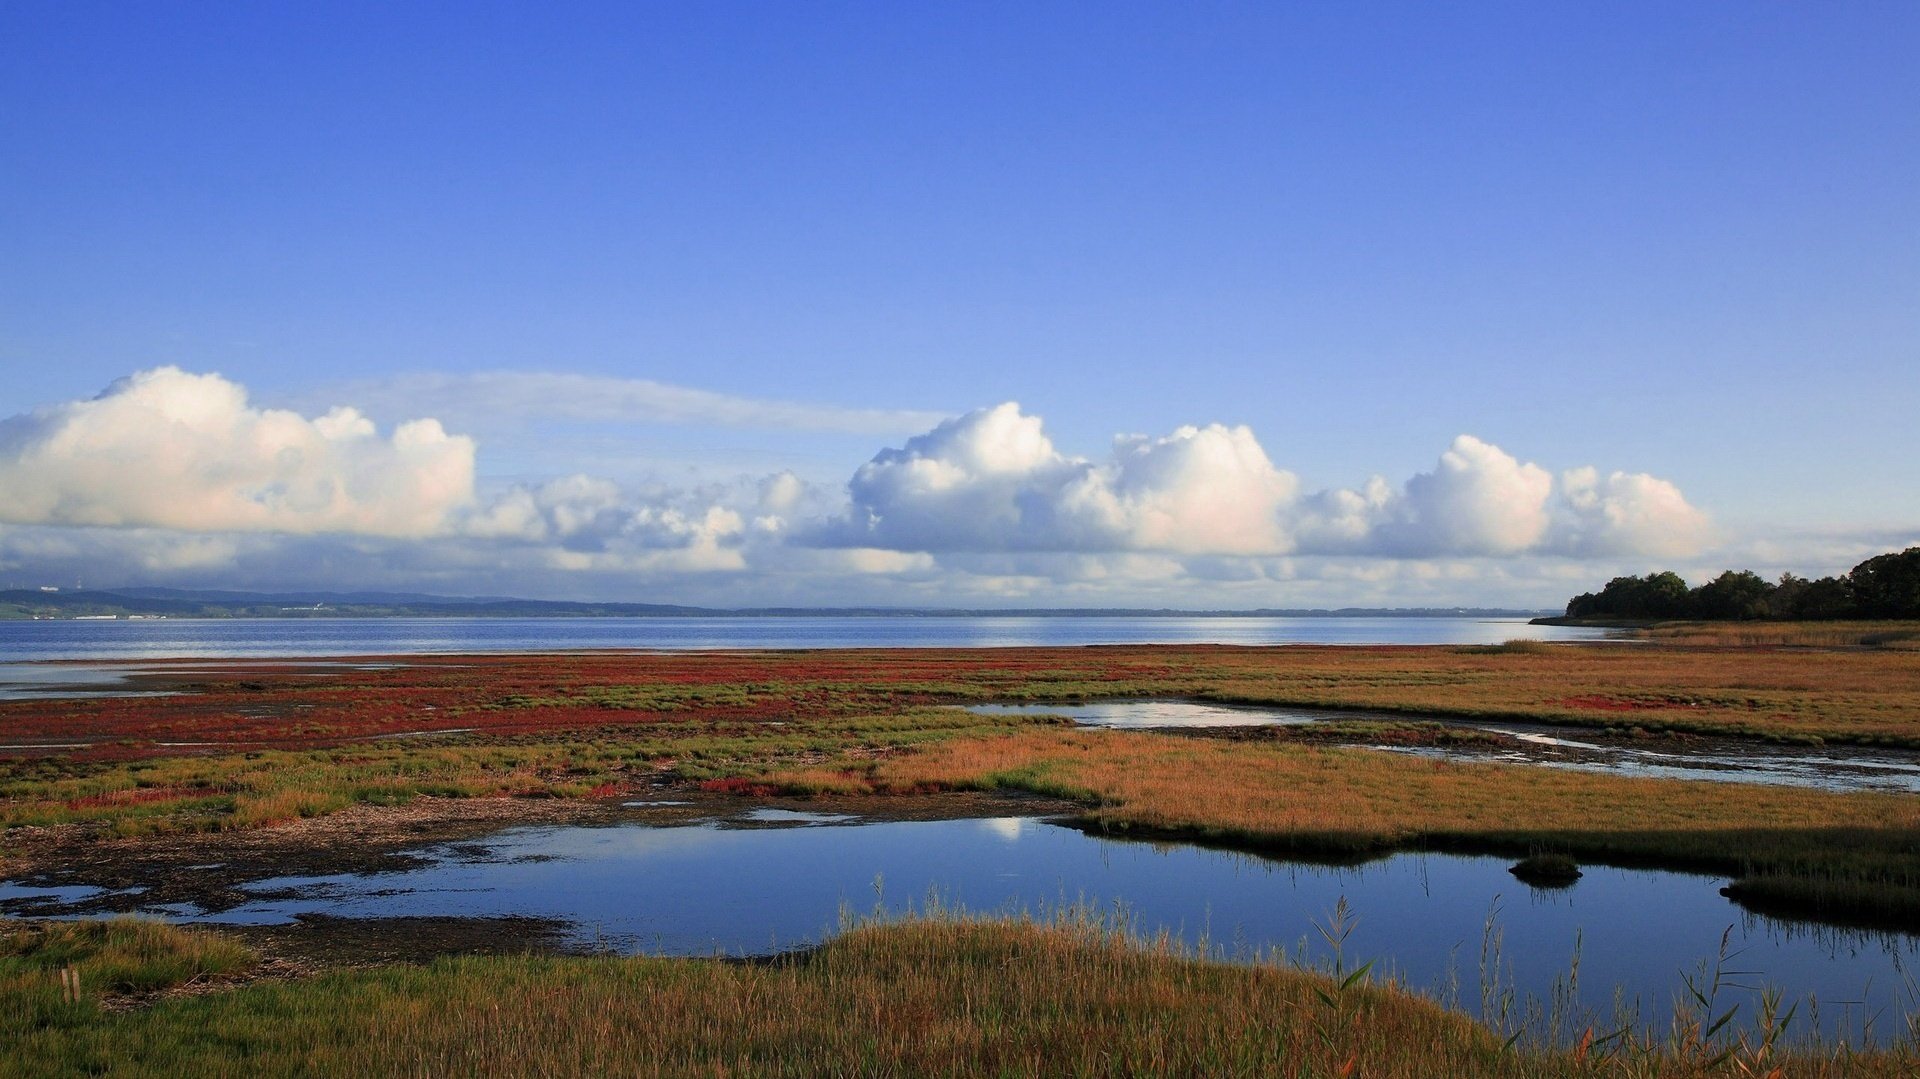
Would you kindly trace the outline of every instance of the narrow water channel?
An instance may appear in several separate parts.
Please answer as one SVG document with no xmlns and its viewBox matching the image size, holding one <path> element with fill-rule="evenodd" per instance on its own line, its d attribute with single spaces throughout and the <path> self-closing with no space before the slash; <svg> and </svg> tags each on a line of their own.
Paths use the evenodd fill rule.
<svg viewBox="0 0 1920 1079">
<path fill-rule="evenodd" d="M 1684 743 L 1661 740 L 1650 746 L 1608 738 L 1576 728 L 1363 711 L 1231 706 L 1184 701 L 1135 700 L 1064 704 L 970 704 L 966 709 L 980 714 L 1059 715 L 1091 727 L 1140 730 L 1168 730 L 1307 725 L 1329 722 L 1405 723 L 1430 721 L 1498 736 L 1492 744 L 1405 745 L 1354 743 L 1368 748 L 1444 759 L 1533 765 L 1634 776 L 1794 786 L 1841 791 L 1884 791 L 1920 793 L 1920 753 L 1906 750 L 1781 746 L 1727 739 L 1690 739 Z"/>
<path fill-rule="evenodd" d="M 176 921 L 279 925 L 307 913 L 349 918 L 524 915 L 565 921 L 575 944 L 624 952 L 695 956 L 771 954 L 829 937 L 844 911 L 898 913 L 934 902 L 975 912 L 1045 913 L 1079 905 L 1110 915 L 1118 911 L 1139 933 L 1165 930 L 1234 960 L 1281 954 L 1299 964 L 1329 966 L 1337 957 L 1320 932 L 1342 899 L 1355 919 L 1337 958 L 1349 969 L 1373 960 L 1375 976 L 1390 976 L 1476 1016 L 1504 1000 L 1550 1007 L 1566 991 L 1602 1024 L 1616 1017 L 1618 999 L 1655 1029 L 1664 1029 L 1683 977 L 1739 970 L 1716 1004 L 1754 1014 L 1761 985 L 1778 987 L 1800 1010 L 1792 1031 L 1860 1042 L 1898 1037 L 1920 1007 L 1914 996 L 1920 937 L 1793 924 L 1746 914 L 1717 893 L 1722 880 L 1686 874 L 1591 867 L 1571 888 L 1537 891 L 1511 877 L 1504 859 L 1409 853 L 1352 868 L 1288 863 L 1183 845 L 1116 841 L 1029 817 L 888 823 L 764 810 L 734 818 L 675 826 L 521 827 L 478 841 L 427 847 L 416 867 L 397 872 L 258 880 L 242 885 L 247 901 L 219 911 L 172 905 L 147 911 Z M 0 885 L 0 910 L 19 915 L 78 914 L 87 894 Z"/>
</svg>

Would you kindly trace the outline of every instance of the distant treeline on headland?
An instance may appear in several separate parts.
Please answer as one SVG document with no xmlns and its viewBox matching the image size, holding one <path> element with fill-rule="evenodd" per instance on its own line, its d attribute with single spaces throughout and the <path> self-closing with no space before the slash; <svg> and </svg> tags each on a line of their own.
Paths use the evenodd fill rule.
<svg viewBox="0 0 1920 1079">
<path fill-rule="evenodd" d="M 1862 562 L 1844 576 L 1807 579 L 1788 573 L 1772 583 L 1749 571 L 1730 571 L 1692 589 L 1673 571 L 1613 578 L 1599 593 L 1584 593 L 1568 601 L 1567 618 L 1742 620 L 1920 619 L 1920 546 L 1902 552 L 1882 554 Z"/>
</svg>

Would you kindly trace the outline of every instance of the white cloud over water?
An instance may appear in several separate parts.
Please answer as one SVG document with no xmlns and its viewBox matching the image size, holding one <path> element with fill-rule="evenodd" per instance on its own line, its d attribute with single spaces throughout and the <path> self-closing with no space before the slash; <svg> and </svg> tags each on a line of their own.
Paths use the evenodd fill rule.
<svg viewBox="0 0 1920 1079">
<path fill-rule="evenodd" d="M 1306 488 L 1245 426 L 1189 425 L 1162 435 L 1121 435 L 1095 457 L 1060 448 L 1041 419 L 1010 402 L 935 421 L 854 469 L 844 486 L 806 481 L 789 471 L 697 484 L 570 475 L 509 484 L 480 475 L 480 446 L 434 419 L 412 419 L 383 432 L 356 407 L 330 407 L 313 416 L 252 405 L 244 388 L 220 376 L 160 367 L 119 381 L 97 396 L 0 420 L 0 565 L 13 583 L 170 583 L 201 586 L 393 589 L 736 604 L 964 604 L 1252 606 L 1551 603 L 1619 568 L 1641 573 L 1654 558 L 1683 567 L 1716 540 L 1708 520 L 1670 480 L 1582 466 L 1555 473 L 1472 434 L 1456 437 L 1427 469 L 1396 483 L 1378 475 L 1352 487 Z"/>
<path fill-rule="evenodd" d="M 95 398 L 61 404 L 0 421 L 0 519 L 17 523 L 154 527 L 186 531 L 338 532 L 418 537 L 441 531 L 473 498 L 475 446 L 470 439 L 449 434 L 432 418 L 401 423 L 384 437 L 354 408 L 338 407 L 316 417 L 251 406 L 244 388 L 219 376 L 162 367 L 121 379 Z"/>
<path fill-rule="evenodd" d="M 1292 498 L 1298 481 L 1272 465 L 1247 427 L 1183 427 L 1164 437 L 1124 436 L 1116 440 L 1108 458 L 1098 462 L 1062 454 L 1044 432 L 1041 420 L 1008 403 L 949 419 L 897 449 L 884 450 L 855 473 L 848 486 L 850 508 L 810 534 L 813 542 L 930 551 L 1081 551 L 1147 550 L 1256 553 L 1287 547 L 1279 512 Z"/>
<path fill-rule="evenodd" d="M 850 480 L 848 509 L 809 534 L 811 542 L 939 552 L 971 551 L 1144 552 L 1233 556 L 1308 554 L 1386 557 L 1507 557 L 1531 554 L 1690 554 L 1707 539 L 1706 518 L 1669 482 L 1645 475 L 1572 469 L 1557 486 L 1552 472 L 1471 435 L 1460 435 L 1433 466 L 1397 487 L 1377 476 L 1356 489 L 1333 488 L 1302 495 L 1297 476 L 1274 465 L 1250 428 L 1218 425 L 1181 427 L 1165 437 L 1121 436 L 1099 460 L 1064 455 L 1048 438 L 1041 420 L 1008 403 L 965 414 L 873 457 Z"/>
<path fill-rule="evenodd" d="M 1387 516 L 1372 530 L 1371 545 L 1382 552 L 1416 555 L 1442 554 L 1503 556 L 1537 547 L 1548 530 L 1552 477 L 1536 464 L 1521 462 L 1498 447 L 1470 435 L 1461 435 L 1442 453 L 1433 471 L 1420 473 L 1408 480 L 1400 497 L 1386 502 Z"/>
<path fill-rule="evenodd" d="M 513 487 L 462 523 L 462 537 L 542 549 L 553 567 L 587 570 L 668 569 L 690 572 L 745 569 L 739 548 L 747 527 L 741 512 L 691 492 L 649 501 L 636 499 L 612 482 L 576 474 L 538 485 Z"/>
<path fill-rule="evenodd" d="M 1675 557 L 1696 555 L 1713 537 L 1707 515 L 1690 505 L 1675 484 L 1644 473 L 1613 472 L 1602 477 L 1596 468 L 1586 467 L 1563 472 L 1562 483 L 1568 517 L 1564 540 L 1568 554 L 1606 557 L 1636 554 Z"/>
</svg>

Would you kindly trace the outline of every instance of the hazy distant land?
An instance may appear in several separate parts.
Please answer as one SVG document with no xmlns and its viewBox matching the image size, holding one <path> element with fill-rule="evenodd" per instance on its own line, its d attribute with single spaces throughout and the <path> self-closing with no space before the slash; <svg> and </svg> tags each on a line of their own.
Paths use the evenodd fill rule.
<svg viewBox="0 0 1920 1079">
<path fill-rule="evenodd" d="M 452 597 L 413 593 L 363 592 L 300 592 L 278 593 L 133 587 L 104 590 L 0 589 L 0 619 L 102 617 L 239 618 L 388 617 L 848 617 L 1294 617 L 1528 617 L 1556 613 L 1537 609 L 1489 608 L 1278 608 L 1202 610 L 1166 608 L 1089 608 L 793 607 L 717 608 L 669 604 L 542 600 L 507 597 Z"/>
</svg>

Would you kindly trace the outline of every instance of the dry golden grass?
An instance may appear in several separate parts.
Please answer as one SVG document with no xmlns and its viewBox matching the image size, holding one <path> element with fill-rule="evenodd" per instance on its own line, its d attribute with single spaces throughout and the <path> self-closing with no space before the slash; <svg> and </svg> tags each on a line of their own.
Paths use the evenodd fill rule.
<svg viewBox="0 0 1920 1079">
<path fill-rule="evenodd" d="M 1267 742 L 1224 742 L 1135 732 L 1044 729 L 996 738 L 945 742 L 881 760 L 782 772 L 769 777 L 793 792 L 912 791 L 939 788 L 1020 788 L 1085 802 L 1089 821 L 1110 831 L 1188 836 L 1261 849 L 1326 855 L 1363 854 L 1405 846 L 1496 850 L 1522 854 L 1545 849 L 1596 859 L 1700 868 L 1740 878 L 1754 896 L 1883 921 L 1920 912 L 1920 799 L 1894 794 L 1843 794 L 1789 787 L 1630 778 L 1536 767 L 1453 763 L 1370 751 Z"/>
<path fill-rule="evenodd" d="M 1633 631 L 1633 637 L 1661 643 L 1700 646 L 1739 647 L 1876 648 L 1912 651 L 1920 649 L 1920 625 L 1912 621 L 1842 621 L 1838 622 L 1685 622 L 1663 623 Z"/>
<path fill-rule="evenodd" d="M 1722 735 L 1804 743 L 1828 742 L 1920 746 L 1920 651 L 1529 644 L 1489 647 L 1137 647 L 1054 649 L 878 650 L 752 655 L 489 657 L 480 676 L 427 664 L 343 675 L 346 686 L 300 678 L 268 683 L 217 683 L 176 697 L 49 706 L 44 702 L 0 703 L 0 722 L 24 724 L 23 740 L 99 739 L 89 758 L 0 759 L 0 825 L 92 823 L 125 833 L 243 827 L 421 794 L 579 794 L 668 767 L 682 779 L 710 778 L 769 763 L 978 735 L 1022 725 L 1017 718 L 984 719 L 928 705 L 999 700 L 1040 702 L 1127 697 L 1180 697 L 1229 703 L 1289 705 Z M 342 744 L 227 752 L 196 758 L 118 734 L 194 741 L 238 714 L 303 714 L 327 715 L 297 724 L 264 721 L 247 736 L 301 741 L 307 727 L 324 728 Z M 418 725 L 429 710 L 478 733 L 434 742 L 368 741 L 386 728 L 355 722 L 366 701 L 379 701 L 394 726 Z"/>
<path fill-rule="evenodd" d="M 1262 742 L 1242 743 L 1122 731 L 1044 729 L 1003 737 L 942 743 L 849 770 L 811 769 L 781 774 L 784 781 L 820 789 L 914 789 L 930 787 L 1020 786 L 1065 794 L 1091 803 L 1096 818 L 1145 826 L 1201 826 L 1262 836 L 1353 834 L 1386 845 L 1424 836 L 1557 832 L 1727 832 L 1855 828 L 1920 831 L 1920 799 L 1890 794 L 1837 794 L 1804 788 L 1644 779 L 1536 767 L 1452 763 L 1363 750 Z"/>
<path fill-rule="evenodd" d="M 102 1013 L 89 999 L 26 1021 L 19 1008 L 0 1008 L 0 1071 L 20 1076 L 306 1074 L 316 1075 L 927 1076 L 1074 1075 L 1233 1076 L 1686 1076 L 1764 1074 L 1777 1065 L 1807 1076 L 1908 1074 L 1916 1058 L 1901 1050 L 1854 1056 L 1825 1052 L 1791 1054 L 1731 1027 L 1707 1036 L 1698 1017 L 1684 1017 L 1671 1034 L 1552 1051 L 1508 1047 L 1484 1027 L 1396 989 L 1270 966 L 1239 966 L 1196 960 L 1169 942 L 1141 941 L 1085 920 L 1047 924 L 947 919 L 857 928 L 812 955 L 754 966 L 705 960 L 480 958 L 346 972 L 171 1001 L 137 1012 Z"/>
<path fill-rule="evenodd" d="M 1920 652 L 1873 649 L 1784 649 L 1621 644 L 1564 645 L 1522 650 L 1424 647 L 1224 649 L 1180 662 L 1191 695 L 1220 701 L 1384 710 L 1470 717 L 1502 717 L 1591 726 L 1717 734 L 1796 742 L 1825 741 L 1920 746 Z"/>
</svg>

